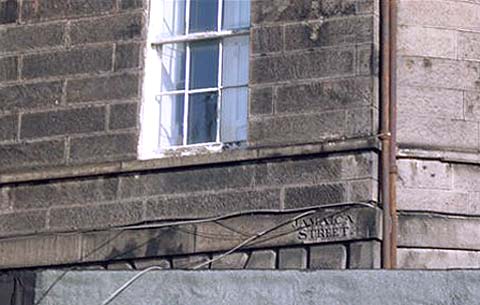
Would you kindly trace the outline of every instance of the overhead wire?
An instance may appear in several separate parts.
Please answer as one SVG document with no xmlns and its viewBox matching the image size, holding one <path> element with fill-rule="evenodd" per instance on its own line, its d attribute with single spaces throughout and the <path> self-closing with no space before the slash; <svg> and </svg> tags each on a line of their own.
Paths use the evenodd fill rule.
<svg viewBox="0 0 480 305">
<path fill-rule="evenodd" d="M 346 206 L 362 206 L 372 208 L 375 206 L 371 203 L 367 202 L 344 202 L 342 203 L 326 204 L 307 207 L 280 210 L 276 209 L 246 210 L 222 215 L 199 219 L 189 220 L 173 221 L 140 225 L 127 226 L 116 228 L 112 231 L 118 230 L 122 230 L 121 232 L 132 230 L 149 229 L 159 229 L 168 227 L 172 227 L 184 225 L 199 224 L 209 222 L 216 222 L 230 218 L 248 215 L 277 214 L 286 214 L 306 211 L 314 209 L 325 209 Z M 136 250 L 153 241 L 159 238 L 158 236 L 147 239 L 145 242 L 141 243 L 135 247 L 128 248 L 128 251 L 118 253 L 114 256 L 110 257 L 112 260 L 122 256 L 126 253 Z M 198 236 L 204 234 L 196 232 L 191 234 Z M 216 237 L 224 238 L 224 236 L 216 233 Z M 181 228 L 181 231 L 188 234 L 187 230 Z M 214 237 L 215 234 L 209 233 L 210 237 Z M 101 246 L 96 250 L 101 250 L 102 246 Z M 108 244 L 103 245 L 108 247 Z"/>
<path fill-rule="evenodd" d="M 329 208 L 345 206 L 351 206 L 348 208 L 353 208 L 354 205 L 362 205 L 372 207 L 370 204 L 360 203 L 344 203 L 324 205 L 306 208 L 299 208 L 302 210 L 309 210 L 305 212 L 290 218 L 272 227 L 266 229 L 244 240 L 240 243 L 222 254 L 192 267 L 192 270 L 196 270 L 208 265 L 225 257 L 235 252 L 243 247 L 265 235 L 278 229 L 288 224 L 297 220 L 316 213 L 320 210 Z M 140 272 L 126 282 L 109 296 L 106 300 L 103 301 L 101 305 L 108 305 L 113 301 L 124 291 L 144 275 L 154 270 L 163 270 L 164 268 L 160 266 L 152 266 Z M 337 212 L 332 214 L 339 213 Z"/>
<path fill-rule="evenodd" d="M 192 270 L 195 270 L 203 267 L 215 261 L 219 260 L 228 255 L 236 251 L 246 245 L 250 242 L 261 237 L 262 236 L 281 227 L 298 219 L 315 213 L 317 211 L 313 210 L 301 214 L 296 216 L 273 227 L 256 234 L 253 236 L 243 241 L 228 251 L 214 258 L 201 263 L 193 267 Z M 104 301 L 101 305 L 107 305 L 111 303 L 115 299 L 125 290 L 129 287 L 141 277 L 147 273 L 154 270 L 162 270 L 163 268 L 159 266 L 153 266 L 142 271 L 133 277 L 119 288 Z"/>
<path fill-rule="evenodd" d="M 219 260 L 233 253 L 244 246 L 268 233 L 273 231 L 300 218 L 302 218 L 315 213 L 317 211 L 315 210 L 311 210 L 313 211 L 306 212 L 296 216 L 273 227 L 265 230 L 245 240 L 239 244 L 228 251 L 218 256 L 200 264 L 192 268 L 194 270 L 198 269 L 211 263 Z"/>
<path fill-rule="evenodd" d="M 286 214 L 298 212 L 309 211 L 314 212 L 322 209 L 326 209 L 347 206 L 351 208 L 355 206 L 360 206 L 372 208 L 376 206 L 370 202 L 344 202 L 342 203 L 326 204 L 300 208 L 288 209 L 273 209 L 251 210 L 247 210 L 216 216 L 198 219 L 173 221 L 158 223 L 142 224 L 110 228 L 110 231 L 120 231 L 116 235 L 106 241 L 85 255 L 82 259 L 86 259 L 109 245 L 112 241 L 120 237 L 124 231 L 146 229 L 158 229 L 168 227 L 172 227 L 184 225 L 198 224 L 210 222 L 215 222 L 236 217 L 250 215 L 275 214 Z M 76 269 L 78 267 L 72 267 L 61 274 L 45 291 L 35 304 L 36 305 L 40 305 L 47 295 L 60 281 L 68 272 Z M 153 266 L 142 271 L 138 275 L 143 276 L 143 274 L 162 267 L 159 266 Z M 159 237 L 151 237 L 146 242 L 135 248 L 136 249 L 158 238 Z M 247 244 L 253 242 L 258 238 L 257 234 L 249 238 Z M 116 258 L 123 255 L 128 252 L 123 252 L 113 257 Z M 130 247 L 127 251 L 133 251 Z M 201 267 L 193 267 L 197 269 Z M 269 232 L 262 234 L 264 235 Z"/>
<path fill-rule="evenodd" d="M 194 224 L 217 221 L 235 217 L 256 214 L 285 214 L 305 211 L 315 209 L 325 209 L 344 206 L 350 205 L 363 206 L 372 208 L 375 207 L 373 203 L 369 202 L 360 202 L 347 202 L 327 204 L 316 205 L 307 207 L 296 208 L 290 209 L 260 209 L 244 210 L 221 215 L 204 218 L 195 219 L 187 220 L 171 221 L 158 223 L 142 224 L 117 227 L 110 228 L 112 231 L 121 230 L 130 230 L 141 229 L 158 228 L 175 226 L 189 224 Z"/>
</svg>

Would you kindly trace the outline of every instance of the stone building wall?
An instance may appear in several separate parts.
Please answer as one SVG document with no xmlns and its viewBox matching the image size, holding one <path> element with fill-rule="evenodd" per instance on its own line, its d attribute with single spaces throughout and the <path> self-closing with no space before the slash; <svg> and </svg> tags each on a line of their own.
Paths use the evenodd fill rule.
<svg viewBox="0 0 480 305">
<path fill-rule="evenodd" d="M 249 122 L 248 141 L 246 148 L 215 153 L 144 161 L 136 161 L 146 31 L 148 22 L 147 1 L 117 0 L 8 0 L 0 2 L 0 208 L 0 268 L 81 266 L 85 268 L 121 266 L 138 268 L 148 260 L 167 262 L 169 266 L 182 267 L 182 262 L 219 255 L 249 237 L 276 225 L 281 227 L 210 267 L 261 268 L 379 268 L 381 211 L 378 206 L 378 24 L 378 5 L 372 0 L 284 1 L 252 1 Z M 299 227 L 281 223 L 327 203 L 338 205 L 301 218 L 305 222 Z M 191 222 L 165 226 L 165 222 L 181 220 Z M 205 221 L 201 219 L 226 215 L 225 219 Z"/>
<path fill-rule="evenodd" d="M 354 0 L 324 1 L 315 0 L 311 1 L 253 1 L 252 16 L 252 33 L 251 86 L 249 142 L 251 147 L 280 146 L 371 137 L 376 135 L 378 127 L 378 9 L 376 1 Z"/>
<path fill-rule="evenodd" d="M 23 170 L 35 170 L 49 166 L 73 166 L 79 164 L 135 159 L 137 140 L 137 110 L 140 99 L 140 90 L 142 71 L 140 64 L 145 26 L 145 16 L 140 2 L 108 0 L 88 1 L 34 1 L 7 1 L 6 4 L 14 2 L 18 7 L 14 20 L 1 25 L 0 46 L 1 83 L 0 96 L 2 103 L 0 110 L 0 171 L 5 172 Z"/>
<path fill-rule="evenodd" d="M 398 207 L 400 211 L 399 220 L 399 268 L 478 268 L 480 264 L 480 246 L 478 239 L 480 232 L 480 169 L 479 162 L 480 48 L 480 3 L 476 1 L 431 1 L 399 0 L 398 51 L 398 134 L 399 148 Z"/>
<path fill-rule="evenodd" d="M 217 257 L 247 238 L 273 226 L 281 226 L 231 255 L 207 266 L 213 268 L 371 268 L 380 266 L 381 204 L 378 193 L 378 142 L 379 0 L 252 0 L 249 120 L 247 147 L 218 153 L 137 161 L 145 42 L 148 20 L 147 0 L 0 0 L 0 268 L 72 267 L 93 268 L 142 268 L 153 263 L 175 268 L 191 267 L 198 261 Z M 480 112 L 480 3 L 476 0 L 398 0 L 398 149 L 399 268 L 478 268 L 480 264 L 480 181 Z M 304 217 L 304 228 L 282 223 L 316 207 L 330 204 L 342 204 Z M 191 221 L 167 226 L 165 222 Z"/>
</svg>

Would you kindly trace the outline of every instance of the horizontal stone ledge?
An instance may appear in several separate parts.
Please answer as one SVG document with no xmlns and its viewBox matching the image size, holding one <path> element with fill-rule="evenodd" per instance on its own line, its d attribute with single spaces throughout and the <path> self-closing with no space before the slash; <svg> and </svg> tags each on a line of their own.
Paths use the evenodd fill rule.
<svg viewBox="0 0 480 305">
<path fill-rule="evenodd" d="M 442 162 L 471 164 L 480 165 L 480 156 L 478 150 L 472 151 L 439 150 L 439 148 L 419 147 L 413 147 L 403 146 L 401 143 L 396 157 L 403 159 L 427 159 L 440 161 Z"/>
<path fill-rule="evenodd" d="M 285 246 L 306 245 L 365 240 L 381 240 L 381 209 L 351 205 L 349 206 L 321 210 L 293 221 L 291 220 L 305 212 L 245 215 L 211 222 L 186 224 L 174 226 L 113 231 L 103 231 L 62 235 L 58 234 L 35 236 L 16 239 L 0 240 L 0 269 L 76 264 L 131 259 L 228 251 L 251 237 L 270 229 L 275 229 L 244 246 L 242 249 L 254 249 Z"/>
<path fill-rule="evenodd" d="M 215 305 L 221 304 L 240 305 L 248 304 L 252 305 L 269 304 L 283 305 L 300 304 L 330 305 L 337 304 L 351 304 L 362 305 L 447 304 L 466 305 L 477 304 L 480 297 L 480 271 L 339 271 L 158 271 L 147 273 L 119 295 L 112 304 L 131 304 L 150 305 L 192 304 Z M 72 305 L 101 304 L 113 294 L 120 286 L 139 273 L 132 271 L 91 271 L 75 272 L 43 271 L 34 273 L 6 275 L 0 285 L 4 286 L 5 292 L 14 290 L 6 285 L 16 279 L 34 289 L 25 292 L 35 296 L 31 303 L 21 303 L 26 305 L 37 304 L 42 297 L 42 304 L 67 304 Z"/>
<path fill-rule="evenodd" d="M 290 146 L 274 148 L 264 147 L 259 148 L 227 150 L 217 153 L 208 153 L 189 156 L 169 156 L 159 159 L 101 163 L 82 165 L 57 166 L 53 167 L 37 168 L 34 170 L 5 172 L 0 174 L 0 185 L 6 184 L 21 183 L 55 179 L 65 179 L 79 177 L 108 175 L 109 174 L 129 173 L 172 168 L 240 162 L 286 157 L 302 156 L 310 154 L 331 153 L 340 153 L 348 151 L 361 150 L 380 150 L 380 143 L 377 137 L 364 137 L 366 138 L 310 144 Z"/>
</svg>

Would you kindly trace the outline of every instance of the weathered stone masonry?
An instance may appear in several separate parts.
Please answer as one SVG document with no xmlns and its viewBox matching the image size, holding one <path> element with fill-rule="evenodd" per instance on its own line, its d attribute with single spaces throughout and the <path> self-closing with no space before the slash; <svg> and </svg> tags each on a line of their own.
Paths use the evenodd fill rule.
<svg viewBox="0 0 480 305">
<path fill-rule="evenodd" d="M 142 1 L 123 0 L 27 1 L 17 2 L 16 16 L 0 14 L 0 217 L 0 268 L 80 266 L 84 268 L 142 268 L 157 263 L 167 267 L 186 268 L 225 252 L 246 238 L 298 214 L 271 211 L 338 203 L 360 203 L 317 212 L 313 225 L 304 227 L 306 238 L 290 225 L 209 266 L 213 269 L 228 268 L 376 268 L 380 266 L 381 212 L 378 206 L 378 45 L 378 6 L 374 0 L 284 1 L 252 1 L 249 122 L 247 148 L 214 154 L 136 162 L 143 67 L 143 53 L 147 28 L 147 4 Z M 127 229 L 121 227 L 151 222 L 205 218 L 251 210 L 263 210 L 271 212 L 231 217 L 220 221 L 178 226 Z M 13 1 L 1 1 L 2 9 Z"/>
<path fill-rule="evenodd" d="M 480 256 L 478 238 L 480 231 L 480 205 L 479 201 L 480 181 L 480 168 L 478 164 L 479 148 L 479 121 L 478 113 L 480 85 L 480 19 L 480 3 L 476 1 L 423 1 L 399 0 L 398 51 L 398 139 L 400 150 L 398 191 L 399 223 L 399 266 L 406 268 L 480 268 Z"/>
</svg>

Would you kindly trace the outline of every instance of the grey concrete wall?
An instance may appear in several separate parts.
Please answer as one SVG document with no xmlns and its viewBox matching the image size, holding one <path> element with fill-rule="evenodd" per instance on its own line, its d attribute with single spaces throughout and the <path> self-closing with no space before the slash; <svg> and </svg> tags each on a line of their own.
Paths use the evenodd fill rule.
<svg viewBox="0 0 480 305">
<path fill-rule="evenodd" d="M 226 304 L 231 305 L 242 304 L 263 305 L 269 304 L 282 305 L 306 304 L 325 305 L 374 305 L 378 304 L 405 305 L 432 305 L 445 304 L 468 305 L 477 304 L 480 297 L 480 272 L 456 271 L 443 272 L 425 271 L 396 272 L 376 271 L 330 271 L 308 272 L 291 271 L 279 272 L 260 271 L 234 272 L 230 271 L 218 272 L 177 272 L 163 271 L 148 273 L 117 298 L 110 304 L 147 304 L 168 305 L 195 304 L 213 305 Z M 34 287 L 34 298 L 38 305 L 51 305 L 68 304 L 73 305 L 100 304 L 112 293 L 126 281 L 136 274 L 135 272 L 109 272 L 87 271 L 66 273 L 56 272 L 39 272 L 34 279 L 29 281 Z M 60 280 L 45 295 L 45 293 L 60 276 Z M 19 303 L 19 305 L 30 305 L 34 303 Z"/>
<path fill-rule="evenodd" d="M 400 150 L 398 190 L 398 206 L 400 210 L 399 247 L 399 265 L 403 268 L 480 268 L 480 250 L 476 244 L 480 230 L 480 169 L 478 165 L 479 137 L 479 122 L 477 112 L 480 90 L 479 75 L 480 5 L 477 1 L 429 1 L 399 0 L 398 55 L 398 138 Z"/>
</svg>

